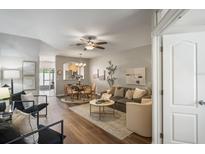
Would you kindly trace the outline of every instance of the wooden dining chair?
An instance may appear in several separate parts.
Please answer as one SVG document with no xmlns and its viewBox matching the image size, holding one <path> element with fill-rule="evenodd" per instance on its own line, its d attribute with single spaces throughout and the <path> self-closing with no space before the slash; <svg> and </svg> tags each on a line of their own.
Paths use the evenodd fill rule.
<svg viewBox="0 0 205 154">
<path fill-rule="evenodd" d="M 92 93 L 92 87 L 89 85 L 85 85 L 84 84 L 83 89 L 81 92 L 82 97 L 85 98 L 90 98 L 90 97 Z"/>
<path fill-rule="evenodd" d="M 69 84 L 65 84 L 67 85 L 64 85 L 64 92 L 65 96 L 70 96 L 71 99 L 75 98 L 74 97 L 74 93 L 75 93 L 72 87 L 73 86 Z"/>
<path fill-rule="evenodd" d="M 95 99 L 96 95 L 96 83 L 93 83 L 92 86 L 91 94 L 91 98 L 93 98 L 93 95 Z"/>
</svg>

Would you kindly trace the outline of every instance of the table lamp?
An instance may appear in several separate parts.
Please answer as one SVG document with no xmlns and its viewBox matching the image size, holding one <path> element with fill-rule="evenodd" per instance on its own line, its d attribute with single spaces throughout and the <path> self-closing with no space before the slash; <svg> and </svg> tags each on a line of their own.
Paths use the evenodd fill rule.
<svg viewBox="0 0 205 154">
<path fill-rule="evenodd" d="M 13 79 L 19 79 L 20 77 L 20 71 L 19 70 L 11 69 L 9 70 L 4 70 L 3 73 L 3 79 L 10 79 L 11 81 L 11 93 L 12 95 L 14 91 L 13 84 Z"/>
</svg>

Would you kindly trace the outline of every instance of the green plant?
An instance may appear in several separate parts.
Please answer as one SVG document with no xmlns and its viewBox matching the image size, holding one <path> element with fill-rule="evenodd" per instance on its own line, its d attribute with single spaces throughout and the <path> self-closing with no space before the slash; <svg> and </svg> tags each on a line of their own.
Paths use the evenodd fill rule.
<svg viewBox="0 0 205 154">
<path fill-rule="evenodd" d="M 114 66 L 111 61 L 108 61 L 109 65 L 110 66 L 106 67 L 108 73 L 107 80 L 108 83 L 111 88 L 113 86 L 115 81 L 117 78 L 115 77 L 114 76 L 115 71 L 117 70 L 117 66 Z"/>
</svg>

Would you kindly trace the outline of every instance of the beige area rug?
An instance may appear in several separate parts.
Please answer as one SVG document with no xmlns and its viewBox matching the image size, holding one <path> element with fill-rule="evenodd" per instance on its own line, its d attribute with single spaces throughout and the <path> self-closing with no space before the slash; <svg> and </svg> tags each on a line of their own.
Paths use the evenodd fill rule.
<svg viewBox="0 0 205 154">
<path fill-rule="evenodd" d="M 90 100 L 86 98 L 80 99 L 72 99 L 69 97 L 64 97 L 60 98 L 60 101 L 64 103 L 71 104 L 84 104 L 89 102 Z"/>
<path fill-rule="evenodd" d="M 76 106 L 68 108 L 86 119 L 104 130 L 109 133 L 121 140 L 122 140 L 131 134 L 132 132 L 127 129 L 126 126 L 126 114 L 122 112 L 115 110 L 115 116 L 114 116 L 111 114 L 103 114 L 101 120 L 99 120 L 99 114 L 97 113 L 92 113 L 91 117 L 90 114 L 90 105 L 88 104 L 85 104 Z M 98 112 L 98 108 L 93 106 L 92 107 L 92 112 Z M 112 109 L 107 107 L 105 110 L 107 112 L 112 112 Z"/>
</svg>

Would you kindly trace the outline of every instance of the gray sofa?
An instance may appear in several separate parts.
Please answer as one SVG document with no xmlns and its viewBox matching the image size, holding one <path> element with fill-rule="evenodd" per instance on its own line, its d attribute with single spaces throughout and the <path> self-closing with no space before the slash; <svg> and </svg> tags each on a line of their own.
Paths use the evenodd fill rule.
<svg viewBox="0 0 205 154">
<path fill-rule="evenodd" d="M 110 94 L 112 94 L 111 98 L 109 98 L 115 102 L 115 109 L 120 110 L 118 111 L 126 112 L 126 102 L 132 102 L 141 103 L 141 99 L 144 98 L 149 98 L 150 96 L 150 95 L 147 89 L 146 88 L 147 92 L 143 97 L 142 97 L 138 99 L 129 99 L 125 98 L 126 91 L 129 89 L 134 90 L 135 88 L 119 87 L 114 87 L 117 88 L 123 88 L 124 90 L 123 97 L 115 96 L 114 97 L 114 92 L 110 92 Z M 102 93 L 100 94 L 107 93 L 107 91 L 102 91 L 104 92 L 100 92 Z"/>
</svg>

